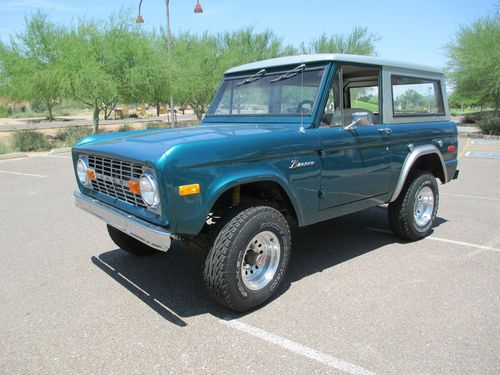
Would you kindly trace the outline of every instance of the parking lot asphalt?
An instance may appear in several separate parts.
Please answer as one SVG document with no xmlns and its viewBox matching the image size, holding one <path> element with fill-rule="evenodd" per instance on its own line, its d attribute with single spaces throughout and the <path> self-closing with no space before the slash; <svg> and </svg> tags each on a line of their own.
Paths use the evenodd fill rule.
<svg viewBox="0 0 500 375">
<path fill-rule="evenodd" d="M 499 374 L 500 368 L 500 159 L 467 156 L 467 152 L 500 152 L 500 144 L 477 144 L 460 139 L 460 179 L 440 187 L 440 206 L 433 234 L 427 239 L 412 243 L 404 243 L 390 232 L 385 207 L 380 207 L 297 230 L 293 236 L 292 258 L 287 276 L 276 299 L 249 314 L 234 314 L 219 307 L 207 296 L 201 278 L 204 256 L 190 252 L 177 242 L 169 252 L 146 257 L 134 257 L 117 248 L 109 238 L 102 222 L 74 207 L 72 193 L 76 187 L 69 154 L 34 156 L 22 159 L 0 161 L 0 303 L 0 371 L 7 374 L 114 373 L 350 373 L 354 374 L 451 373 Z"/>
</svg>

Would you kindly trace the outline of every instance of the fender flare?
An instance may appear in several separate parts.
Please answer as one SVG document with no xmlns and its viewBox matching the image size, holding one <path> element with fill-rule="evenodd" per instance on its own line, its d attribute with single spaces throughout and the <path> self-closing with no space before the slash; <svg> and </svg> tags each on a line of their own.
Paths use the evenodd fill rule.
<svg viewBox="0 0 500 375">
<path fill-rule="evenodd" d="M 236 186 L 251 183 L 265 182 L 267 181 L 275 183 L 282 188 L 283 191 L 287 196 L 290 202 L 299 222 L 301 222 L 303 217 L 302 208 L 298 203 L 298 199 L 289 188 L 285 180 L 274 174 L 259 174 L 261 175 L 234 176 L 234 178 L 226 181 L 218 186 L 212 193 L 213 198 L 208 203 L 206 207 L 209 211 L 210 210 L 223 193 Z"/>
<path fill-rule="evenodd" d="M 449 182 L 449 178 L 447 174 L 447 171 L 444 160 L 440 152 L 435 145 L 422 145 L 414 148 L 407 156 L 403 163 L 402 167 L 396 186 L 389 202 L 393 202 L 397 199 L 403 188 L 405 182 L 412 167 L 419 157 L 426 155 L 432 154 L 436 154 L 439 158 L 445 182 L 444 180 L 443 184 Z"/>
</svg>

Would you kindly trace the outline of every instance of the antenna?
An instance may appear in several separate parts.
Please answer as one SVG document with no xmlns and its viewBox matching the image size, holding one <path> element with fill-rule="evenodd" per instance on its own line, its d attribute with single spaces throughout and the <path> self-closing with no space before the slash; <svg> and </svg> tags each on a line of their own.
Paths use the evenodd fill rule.
<svg viewBox="0 0 500 375">
<path fill-rule="evenodd" d="M 304 99 L 304 66 L 301 71 L 301 103 L 303 103 Z M 301 109 L 301 122 L 299 130 L 300 133 L 305 134 L 305 130 L 303 125 L 304 115 L 304 108 L 302 104 Z M 303 56 L 302 59 L 301 63 L 303 64 L 304 62 Z"/>
</svg>

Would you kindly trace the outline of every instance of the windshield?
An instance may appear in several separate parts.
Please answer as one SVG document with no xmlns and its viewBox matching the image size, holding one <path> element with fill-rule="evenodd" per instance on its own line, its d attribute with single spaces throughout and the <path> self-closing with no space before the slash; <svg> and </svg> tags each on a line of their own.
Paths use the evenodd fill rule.
<svg viewBox="0 0 500 375">
<path fill-rule="evenodd" d="M 308 116 L 312 113 L 318 94 L 318 90 L 325 71 L 325 67 L 307 68 L 303 64 L 291 70 L 285 70 L 274 73 L 268 73 L 262 70 L 253 75 L 226 78 L 223 82 L 219 91 L 207 113 L 208 116 L 270 115 L 303 116 Z"/>
</svg>

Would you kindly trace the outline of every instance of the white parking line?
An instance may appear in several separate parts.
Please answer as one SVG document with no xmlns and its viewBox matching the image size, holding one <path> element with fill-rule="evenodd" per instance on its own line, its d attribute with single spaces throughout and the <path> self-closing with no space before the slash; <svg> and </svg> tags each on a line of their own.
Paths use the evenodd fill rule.
<svg viewBox="0 0 500 375">
<path fill-rule="evenodd" d="M 500 199 L 498 198 L 487 197 L 481 196 L 468 195 L 460 194 L 441 193 L 440 193 L 441 195 L 458 197 L 476 199 L 483 200 L 500 201 Z"/>
<path fill-rule="evenodd" d="M 483 250 L 487 250 L 496 252 L 500 252 L 500 249 L 488 246 L 474 244 L 466 242 L 447 239 L 433 236 L 428 236 L 430 237 L 426 237 L 423 239 L 437 241 L 455 244 L 464 246 L 469 247 L 471 247 Z M 392 231 L 384 229 L 371 227 L 365 227 L 365 229 L 370 231 L 390 234 L 394 234 Z"/>
<path fill-rule="evenodd" d="M 276 335 L 236 320 L 220 320 L 221 323 L 240 331 L 256 337 L 287 350 L 306 357 L 341 371 L 352 374 L 366 375 L 375 373 L 361 367 L 339 359 L 301 344 Z"/>
<path fill-rule="evenodd" d="M 145 294 L 145 295 L 150 296 L 150 294 L 145 291 L 136 284 L 134 283 L 122 274 L 119 272 L 117 272 L 117 275 L 124 279 L 126 281 L 133 286 L 138 290 Z"/>
<path fill-rule="evenodd" d="M 26 173 L 14 172 L 12 171 L 0 170 L 0 173 L 16 175 L 19 175 L 33 177 L 44 178 L 47 176 L 42 175 Z"/>
<path fill-rule="evenodd" d="M 474 244 L 460 241 L 450 240 L 448 239 L 431 236 L 430 237 L 426 237 L 426 239 L 437 241 L 450 243 L 469 247 L 472 247 L 484 250 L 488 250 L 496 252 L 500 252 L 500 249 L 488 246 Z"/>
<path fill-rule="evenodd" d="M 500 152 L 488 152 L 472 151 L 468 151 L 465 153 L 465 157 L 476 158 L 496 159 L 500 159 Z"/>
</svg>

